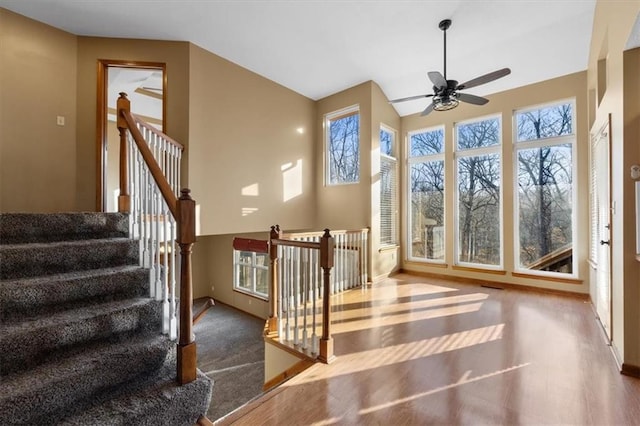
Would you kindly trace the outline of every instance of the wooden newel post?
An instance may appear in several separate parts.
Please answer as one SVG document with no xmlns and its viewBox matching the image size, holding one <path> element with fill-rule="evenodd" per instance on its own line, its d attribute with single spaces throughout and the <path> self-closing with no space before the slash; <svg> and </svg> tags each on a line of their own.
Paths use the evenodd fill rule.
<svg viewBox="0 0 640 426">
<path fill-rule="evenodd" d="M 334 264 L 334 240 L 330 233 L 329 229 L 325 229 L 320 242 L 320 260 L 323 271 L 323 318 L 322 337 L 320 341 L 320 348 L 319 359 L 323 362 L 330 363 L 334 360 L 333 341 L 330 331 L 330 324 L 331 306 L 330 299 L 331 295 L 330 286 L 331 269 Z"/>
<path fill-rule="evenodd" d="M 270 269 L 271 275 L 270 284 L 269 307 L 268 334 L 272 334 L 278 331 L 277 324 L 278 319 L 277 315 L 278 309 L 278 289 L 279 285 L 278 280 L 278 268 L 277 249 L 277 245 L 273 244 L 271 241 L 275 239 L 279 239 L 281 236 L 279 225 L 271 226 L 269 247 L 270 259 Z"/>
<path fill-rule="evenodd" d="M 195 201 L 189 196 L 190 190 L 185 188 L 181 190 L 181 195 L 177 202 L 177 211 L 179 216 L 177 242 L 180 246 L 181 260 L 180 277 L 179 342 L 177 348 L 177 376 L 179 384 L 186 384 L 196 379 L 196 344 L 193 338 L 192 315 L 192 302 L 193 296 L 191 259 L 192 247 L 196 240 L 195 235 Z"/>
<path fill-rule="evenodd" d="M 125 92 L 120 92 L 120 96 L 117 101 L 117 126 L 119 131 L 120 141 L 119 178 L 120 190 L 118 200 L 118 212 L 130 212 L 130 199 L 128 173 L 128 158 L 127 123 L 125 119 L 122 115 L 122 111 L 130 112 L 130 103 Z"/>
</svg>

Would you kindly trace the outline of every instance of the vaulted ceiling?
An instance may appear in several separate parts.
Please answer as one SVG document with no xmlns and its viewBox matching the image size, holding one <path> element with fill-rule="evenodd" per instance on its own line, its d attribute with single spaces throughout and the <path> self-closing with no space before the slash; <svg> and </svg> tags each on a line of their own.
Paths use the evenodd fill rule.
<svg viewBox="0 0 640 426">
<path fill-rule="evenodd" d="M 0 6 L 78 35 L 189 41 L 312 99 L 319 99 L 365 81 L 372 80 L 378 83 L 389 99 L 431 93 L 431 84 L 426 76 L 428 71 L 443 71 L 442 33 L 437 24 L 447 17 L 454 22 L 447 33 L 447 77 L 462 82 L 500 68 L 510 67 L 511 75 L 468 91 L 473 94 L 482 96 L 587 69 L 595 0 L 425 0 L 421 1 L 349 0 L 250 0 L 236 1 L 214 0 L 112 0 L 90 1 L 66 0 L 0 0 Z M 429 100 L 417 100 L 394 105 L 401 116 L 423 111 Z"/>
</svg>

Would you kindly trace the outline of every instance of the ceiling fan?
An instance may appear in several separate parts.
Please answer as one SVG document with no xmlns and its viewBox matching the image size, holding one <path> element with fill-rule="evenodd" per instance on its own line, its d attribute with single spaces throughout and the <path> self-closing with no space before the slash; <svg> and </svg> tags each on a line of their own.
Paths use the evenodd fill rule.
<svg viewBox="0 0 640 426">
<path fill-rule="evenodd" d="M 449 110 L 457 107 L 460 101 L 476 105 L 485 105 L 489 100 L 485 98 L 465 93 L 458 92 L 461 90 L 472 88 L 495 80 L 510 74 L 511 70 L 507 67 L 481 76 L 460 84 L 455 80 L 447 80 L 446 63 L 446 32 L 451 25 L 451 19 L 444 19 L 439 24 L 439 28 L 443 31 L 444 37 L 444 75 L 437 71 L 428 72 L 428 76 L 433 84 L 433 94 L 426 94 L 401 98 L 389 101 L 389 103 L 395 103 L 425 98 L 432 97 L 432 102 L 420 115 L 425 116 L 434 110 L 439 111 Z"/>
</svg>

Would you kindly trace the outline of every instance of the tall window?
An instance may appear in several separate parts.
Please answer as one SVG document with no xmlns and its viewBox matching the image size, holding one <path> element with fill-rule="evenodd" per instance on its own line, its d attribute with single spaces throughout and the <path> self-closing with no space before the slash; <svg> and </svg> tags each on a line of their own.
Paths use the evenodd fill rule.
<svg viewBox="0 0 640 426">
<path fill-rule="evenodd" d="M 397 244 L 397 174 L 397 160 L 395 154 L 395 132 L 385 127 L 381 127 L 380 132 L 380 245 L 393 245 Z"/>
<path fill-rule="evenodd" d="M 444 214 L 444 128 L 437 128 L 409 133 L 409 151 L 408 165 L 409 173 L 408 186 L 410 207 L 408 214 L 409 223 L 408 230 L 409 236 L 408 255 L 409 259 L 422 259 L 443 261 L 445 253 Z"/>
<path fill-rule="evenodd" d="M 269 257 L 268 253 L 259 253 L 247 251 L 234 250 L 234 289 L 246 293 L 262 298 L 268 299 L 268 285 Z"/>
<path fill-rule="evenodd" d="M 517 265 L 518 269 L 538 270 L 567 273 L 573 273 L 573 176 L 573 146 L 575 140 L 573 110 L 573 102 L 568 102 L 531 109 L 518 111 L 515 114 L 515 147 L 517 162 L 517 252 Z"/>
<path fill-rule="evenodd" d="M 326 115 L 325 117 L 327 165 L 326 182 L 329 185 L 357 183 L 359 180 L 359 170 L 360 166 L 359 161 L 359 108 L 355 106 Z"/>
<path fill-rule="evenodd" d="M 501 266 L 501 184 L 501 121 L 498 116 L 485 119 L 455 124 L 456 142 L 457 214 L 457 256 L 456 263 Z"/>
</svg>

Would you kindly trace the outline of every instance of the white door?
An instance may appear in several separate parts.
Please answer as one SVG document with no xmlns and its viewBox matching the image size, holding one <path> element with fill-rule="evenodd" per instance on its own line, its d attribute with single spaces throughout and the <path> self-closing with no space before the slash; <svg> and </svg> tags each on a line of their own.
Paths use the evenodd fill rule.
<svg viewBox="0 0 640 426">
<path fill-rule="evenodd" d="M 593 230 L 596 256 L 595 262 L 596 266 L 596 298 L 595 302 L 597 314 L 609 340 L 611 339 L 611 282 L 611 210 L 610 187 L 610 148 L 609 129 L 607 125 L 592 139 L 592 171 L 595 175 L 591 182 L 595 186 L 592 193 L 595 197 L 595 212 L 597 216 L 597 224 Z"/>
</svg>

